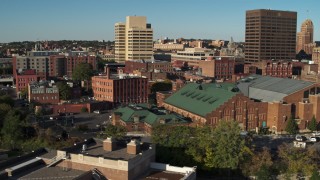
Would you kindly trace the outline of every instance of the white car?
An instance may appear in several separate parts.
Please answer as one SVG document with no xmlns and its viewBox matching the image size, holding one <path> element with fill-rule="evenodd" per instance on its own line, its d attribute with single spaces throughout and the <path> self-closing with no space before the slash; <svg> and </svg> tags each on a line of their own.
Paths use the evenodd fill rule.
<svg viewBox="0 0 320 180">
<path fill-rule="evenodd" d="M 314 136 L 320 136 L 320 132 L 315 132 L 311 134 Z"/>
<path fill-rule="evenodd" d="M 100 110 L 96 110 L 94 111 L 93 112 L 93 113 L 100 114 Z"/>
<path fill-rule="evenodd" d="M 320 141 L 320 137 L 311 137 L 308 139 L 312 142 L 316 142 Z"/>
<path fill-rule="evenodd" d="M 298 141 L 303 141 L 307 140 L 305 136 L 298 135 L 297 134 L 295 138 L 297 142 Z"/>
</svg>

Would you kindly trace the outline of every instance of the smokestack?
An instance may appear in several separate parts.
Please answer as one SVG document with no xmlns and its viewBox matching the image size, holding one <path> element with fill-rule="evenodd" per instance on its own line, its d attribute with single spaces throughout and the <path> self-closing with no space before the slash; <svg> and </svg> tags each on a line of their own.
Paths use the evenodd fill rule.
<svg viewBox="0 0 320 180">
<path fill-rule="evenodd" d="M 105 72 L 108 79 L 110 79 L 110 69 L 107 64 L 105 67 Z"/>
</svg>

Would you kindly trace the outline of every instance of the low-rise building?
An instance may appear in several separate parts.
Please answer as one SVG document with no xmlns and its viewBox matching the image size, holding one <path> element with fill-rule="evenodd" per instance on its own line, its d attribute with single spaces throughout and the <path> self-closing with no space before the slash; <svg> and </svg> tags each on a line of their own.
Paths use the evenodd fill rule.
<svg viewBox="0 0 320 180">
<path fill-rule="evenodd" d="M 208 77 L 212 77 L 218 79 L 231 79 L 235 72 L 235 60 L 233 56 L 227 56 L 223 57 L 208 57 L 208 59 L 204 61 L 199 61 L 199 67 L 200 75 Z"/>
<path fill-rule="evenodd" d="M 121 107 L 114 111 L 112 118 L 112 125 L 120 125 L 125 127 L 129 131 L 137 131 L 146 133 L 151 134 L 152 132 L 152 128 L 157 125 L 163 124 L 176 125 L 188 125 L 191 123 L 187 119 L 174 113 L 169 113 L 165 110 L 160 110 L 155 107 L 149 107 L 145 104 L 139 104 L 135 105 L 131 104 L 125 107 Z"/>
<path fill-rule="evenodd" d="M 28 84 L 28 101 L 31 102 L 31 101 L 36 102 L 43 104 L 58 104 L 60 101 L 59 95 L 59 91 L 58 87 L 54 85 L 51 86 L 50 87 L 48 82 L 34 82 Z"/>
<path fill-rule="evenodd" d="M 157 50 L 170 51 L 180 51 L 184 50 L 185 45 L 183 44 L 179 44 L 168 43 L 164 44 L 154 44 L 153 49 Z"/>
<path fill-rule="evenodd" d="M 20 92 L 26 89 L 27 89 L 29 83 L 36 82 L 38 82 L 40 79 L 41 78 L 37 75 L 35 70 L 27 70 L 20 72 L 16 73 L 15 79 L 16 89 L 17 92 Z"/>
<path fill-rule="evenodd" d="M 199 61 L 203 61 L 207 59 L 209 56 L 213 56 L 215 55 L 215 51 L 210 49 L 202 48 L 185 48 L 185 50 L 183 51 L 179 51 L 175 54 L 172 54 L 171 56 L 171 60 L 173 64 L 177 64 L 176 63 L 175 61 L 182 62 L 186 63 L 188 66 L 198 66 L 199 62 Z"/>
<path fill-rule="evenodd" d="M 131 76 L 124 74 L 110 75 L 110 71 L 107 67 L 106 75 L 102 76 L 96 76 L 92 77 L 92 86 L 94 98 L 99 101 L 105 101 L 113 103 L 115 105 L 134 103 L 143 103 L 147 102 L 148 98 L 148 79 L 143 77 Z"/>
<path fill-rule="evenodd" d="M 236 84 L 222 83 L 221 84 L 213 83 L 204 84 L 190 83 L 185 85 L 179 90 L 168 97 L 164 96 L 156 96 L 159 98 L 164 97 L 159 105 L 170 111 L 175 112 L 183 116 L 191 118 L 193 122 L 202 125 L 206 125 L 215 126 L 221 119 L 225 120 L 229 120 L 233 119 L 237 121 L 244 130 L 252 130 L 261 127 L 269 127 L 273 132 L 280 133 L 284 131 L 289 118 L 294 117 L 300 129 L 305 129 L 313 116 L 320 122 L 320 84 L 304 81 L 285 78 L 279 78 L 267 76 L 255 75 L 251 75 L 241 79 Z"/>
<path fill-rule="evenodd" d="M 133 71 L 138 70 L 141 72 L 152 72 L 157 71 L 162 72 L 166 72 L 170 73 L 173 72 L 173 68 L 171 63 L 166 61 L 152 60 L 129 60 L 125 62 L 125 70 L 124 68 L 125 73 L 133 73 Z"/>
<path fill-rule="evenodd" d="M 196 167 L 178 167 L 155 162 L 155 158 L 156 152 L 155 145 L 137 140 L 116 140 L 112 138 L 108 138 L 104 140 L 90 138 L 82 142 L 73 144 L 74 146 L 58 150 L 52 150 L 40 149 L 28 154 L 13 159 L 2 164 L 0 176 L 1 179 L 82 179 L 80 180 L 95 179 L 131 180 L 138 179 L 177 179 L 196 180 Z"/>
</svg>

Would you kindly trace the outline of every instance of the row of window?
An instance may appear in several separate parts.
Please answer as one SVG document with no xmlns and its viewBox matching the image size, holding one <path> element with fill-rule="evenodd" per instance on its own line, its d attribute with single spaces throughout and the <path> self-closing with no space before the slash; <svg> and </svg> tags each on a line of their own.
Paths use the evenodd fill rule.
<svg viewBox="0 0 320 180">
<path fill-rule="evenodd" d="M 40 98 L 42 97 L 38 98 L 40 97 L 34 97 L 31 99 L 36 100 L 42 100 L 40 99 L 44 100 L 48 100 L 50 99 L 54 100 L 55 98 L 55 100 L 59 98 L 56 96 L 51 96 L 51 98 L 47 96 L 45 97 Z"/>
</svg>

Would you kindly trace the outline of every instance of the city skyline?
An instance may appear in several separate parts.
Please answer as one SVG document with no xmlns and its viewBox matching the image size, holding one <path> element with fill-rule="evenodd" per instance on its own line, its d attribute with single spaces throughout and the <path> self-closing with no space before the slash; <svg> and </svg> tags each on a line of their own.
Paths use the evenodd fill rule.
<svg viewBox="0 0 320 180">
<path fill-rule="evenodd" d="M 0 20 L 1 24 L 0 43 L 16 41 L 59 40 L 114 40 L 114 24 L 118 22 L 122 22 L 126 16 L 146 16 L 149 24 L 150 22 L 154 31 L 154 39 L 158 39 L 167 37 L 172 38 L 216 39 L 228 40 L 232 36 L 235 40 L 244 42 L 245 36 L 245 14 L 247 10 L 258 9 L 268 9 L 290 11 L 298 12 L 297 30 L 305 19 L 311 19 L 314 24 L 314 41 L 320 40 L 320 20 L 318 16 L 317 9 L 320 5 L 319 1 L 293 2 L 289 0 L 284 0 L 280 2 L 276 0 L 264 1 L 230 1 L 201 0 L 196 3 L 190 0 L 182 1 L 171 1 L 167 0 L 157 1 L 150 1 L 146 0 L 132 1 L 121 0 L 117 1 L 88 1 L 82 0 L 76 1 L 46 1 L 34 0 L 30 1 L 14 0 L 13 1 L 5 0 L 0 8 Z"/>
</svg>

